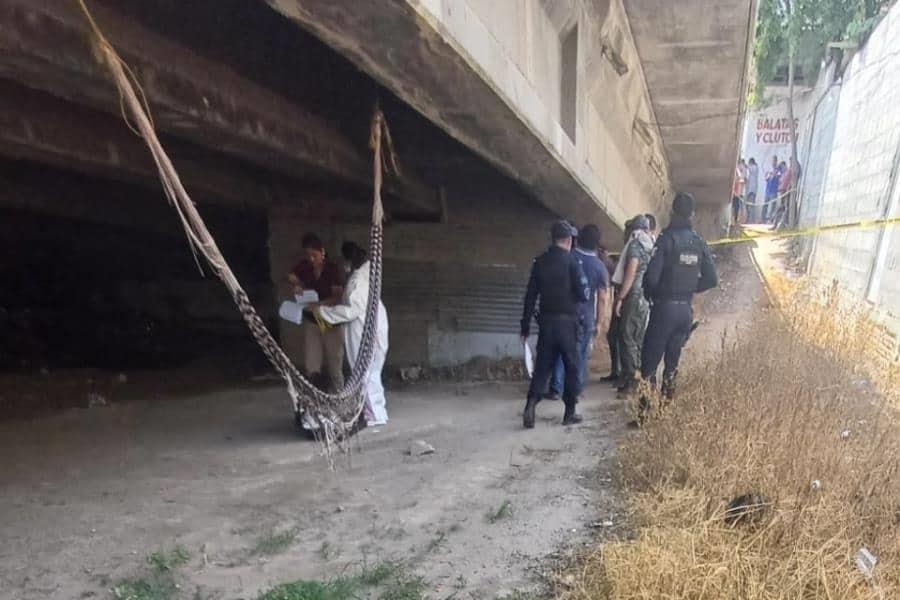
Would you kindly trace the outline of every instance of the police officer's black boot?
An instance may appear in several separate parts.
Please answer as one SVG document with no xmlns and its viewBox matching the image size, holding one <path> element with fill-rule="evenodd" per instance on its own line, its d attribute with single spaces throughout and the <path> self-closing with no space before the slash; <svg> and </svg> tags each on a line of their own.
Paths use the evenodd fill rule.
<svg viewBox="0 0 900 600">
<path fill-rule="evenodd" d="M 528 398 L 523 415 L 523 424 L 526 429 L 530 429 L 534 428 L 535 422 L 535 412 L 537 400 L 533 398 Z"/>
<path fill-rule="evenodd" d="M 575 402 L 566 404 L 563 420 L 562 419 L 562 424 L 566 426 L 571 425 L 575 425 L 580 423 L 584 420 L 580 415 L 575 412 Z"/>
<path fill-rule="evenodd" d="M 635 424 L 639 427 L 643 427 L 649 418 L 651 412 L 652 406 L 650 398 L 646 392 L 641 394 L 638 404 L 638 412 Z"/>
<path fill-rule="evenodd" d="M 670 374 L 664 374 L 661 389 L 662 394 L 668 403 L 674 402 L 676 391 L 676 381 L 677 371 Z"/>
</svg>

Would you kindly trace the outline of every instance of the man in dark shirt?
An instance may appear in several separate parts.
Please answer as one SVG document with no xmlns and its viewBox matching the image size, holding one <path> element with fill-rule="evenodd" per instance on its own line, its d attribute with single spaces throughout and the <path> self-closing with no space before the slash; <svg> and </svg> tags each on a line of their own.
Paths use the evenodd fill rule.
<svg viewBox="0 0 900 600">
<path fill-rule="evenodd" d="M 654 249 L 654 253 L 644 277 L 644 286 L 653 302 L 641 357 L 641 377 L 654 383 L 658 366 L 664 355 L 663 392 L 670 400 L 674 397 L 676 373 L 682 349 L 692 329 L 693 315 L 691 303 L 693 295 L 715 287 L 718 283 L 714 261 L 706 243 L 692 228 L 691 219 L 694 208 L 694 200 L 691 195 L 683 192 L 675 196 L 670 224 L 661 234 Z M 643 413 L 649 408 L 647 398 L 642 398 Z"/>
<path fill-rule="evenodd" d="M 341 300 L 345 279 L 343 270 L 334 262 L 327 260 L 324 245 L 321 239 L 313 233 L 307 233 L 302 241 L 305 258 L 292 269 L 287 277 L 296 295 L 307 290 L 314 290 L 318 296 L 320 304 L 333 305 Z M 300 327 L 303 340 L 303 368 L 307 376 L 314 377 L 321 374 L 324 364 L 333 392 L 342 389 L 344 384 L 343 369 L 343 338 L 339 327 L 320 326 L 312 312 L 307 309 Z"/>
<path fill-rule="evenodd" d="M 591 344 L 598 336 L 598 331 L 604 323 L 607 307 L 607 290 L 609 286 L 609 275 L 607 268 L 598 255 L 601 233 L 596 225 L 590 224 L 583 227 L 579 232 L 576 244 L 572 253 L 581 266 L 588 281 L 590 296 L 587 302 L 579 304 L 579 319 L 583 330 L 578 346 L 579 369 L 578 374 L 579 387 L 583 390 L 588 378 L 588 364 L 591 353 Z M 558 358 L 550 383 L 549 398 L 554 399 L 562 394 L 564 383 L 565 369 L 561 358 Z"/>
<path fill-rule="evenodd" d="M 535 365 L 528 393 L 523 420 L 525 428 L 534 428 L 535 409 L 547 385 L 557 359 L 562 358 L 565 370 L 564 398 L 565 406 L 563 425 L 572 425 L 581 422 L 581 417 L 575 413 L 575 407 L 580 390 L 578 383 L 578 360 L 577 345 L 581 330 L 578 315 L 578 304 L 587 302 L 590 296 L 588 282 L 581 267 L 571 252 L 573 238 L 579 233 L 568 221 L 557 221 L 551 228 L 552 246 L 534 261 L 525 298 L 521 329 L 522 343 L 527 343 L 532 319 L 540 298 L 540 307 L 538 316 L 539 332 Z"/>
</svg>

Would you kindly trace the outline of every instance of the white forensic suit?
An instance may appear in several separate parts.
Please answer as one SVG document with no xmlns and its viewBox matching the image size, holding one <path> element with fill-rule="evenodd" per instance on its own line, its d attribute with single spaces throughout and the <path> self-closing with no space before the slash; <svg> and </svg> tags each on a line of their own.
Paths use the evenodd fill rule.
<svg viewBox="0 0 900 600">
<path fill-rule="evenodd" d="M 366 261 L 350 275 L 345 287 L 341 304 L 333 306 L 319 306 L 319 312 L 323 320 L 332 325 L 343 324 L 344 348 L 349 363 L 352 368 L 360 349 L 365 320 L 369 289 L 370 262 Z M 372 360 L 363 389 L 366 399 L 364 414 L 367 424 L 373 426 L 386 424 L 388 420 L 385 395 L 381 376 L 388 349 L 388 322 L 387 313 L 383 303 L 379 300 L 377 328 L 377 336 Z"/>
</svg>

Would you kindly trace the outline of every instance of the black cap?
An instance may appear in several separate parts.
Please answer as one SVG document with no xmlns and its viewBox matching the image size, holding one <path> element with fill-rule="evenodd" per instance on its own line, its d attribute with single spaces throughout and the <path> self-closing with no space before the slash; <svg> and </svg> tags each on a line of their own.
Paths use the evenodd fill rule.
<svg viewBox="0 0 900 600">
<path fill-rule="evenodd" d="M 566 220 L 559 220 L 552 225 L 551 230 L 551 236 L 553 240 L 559 240 L 576 237 L 578 234 L 578 230 L 570 223 Z"/>
<path fill-rule="evenodd" d="M 683 192 L 679 192 L 674 196 L 672 211 L 675 214 L 688 219 L 693 215 L 695 202 L 694 197 L 689 193 Z"/>
</svg>

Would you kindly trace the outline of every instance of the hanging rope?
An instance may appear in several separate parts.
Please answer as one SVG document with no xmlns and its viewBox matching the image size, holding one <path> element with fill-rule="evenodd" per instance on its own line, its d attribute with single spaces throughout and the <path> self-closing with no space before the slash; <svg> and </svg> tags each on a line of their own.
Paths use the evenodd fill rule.
<svg viewBox="0 0 900 600">
<path fill-rule="evenodd" d="M 176 170 L 157 137 L 146 98 L 136 77 L 103 34 L 83 0 L 77 0 L 91 28 L 94 51 L 99 62 L 107 66 L 120 95 L 120 104 L 126 124 L 145 140 L 155 162 L 165 195 L 177 214 L 195 257 L 201 255 L 230 292 L 251 333 L 270 362 L 285 381 L 295 414 L 310 418 L 318 427 L 318 436 L 330 458 L 333 443 L 344 439 L 363 411 L 366 374 L 373 358 L 382 278 L 383 208 L 381 194 L 383 171 L 398 172 L 390 136 L 383 114 L 376 106 L 371 123 L 369 145 L 373 153 L 373 203 L 369 245 L 370 267 L 369 291 L 365 320 L 359 352 L 343 389 L 333 394 L 325 393 L 303 376 L 271 335 L 220 251 L 182 183 Z M 383 144 L 387 144 L 387 155 L 383 151 Z"/>
</svg>

